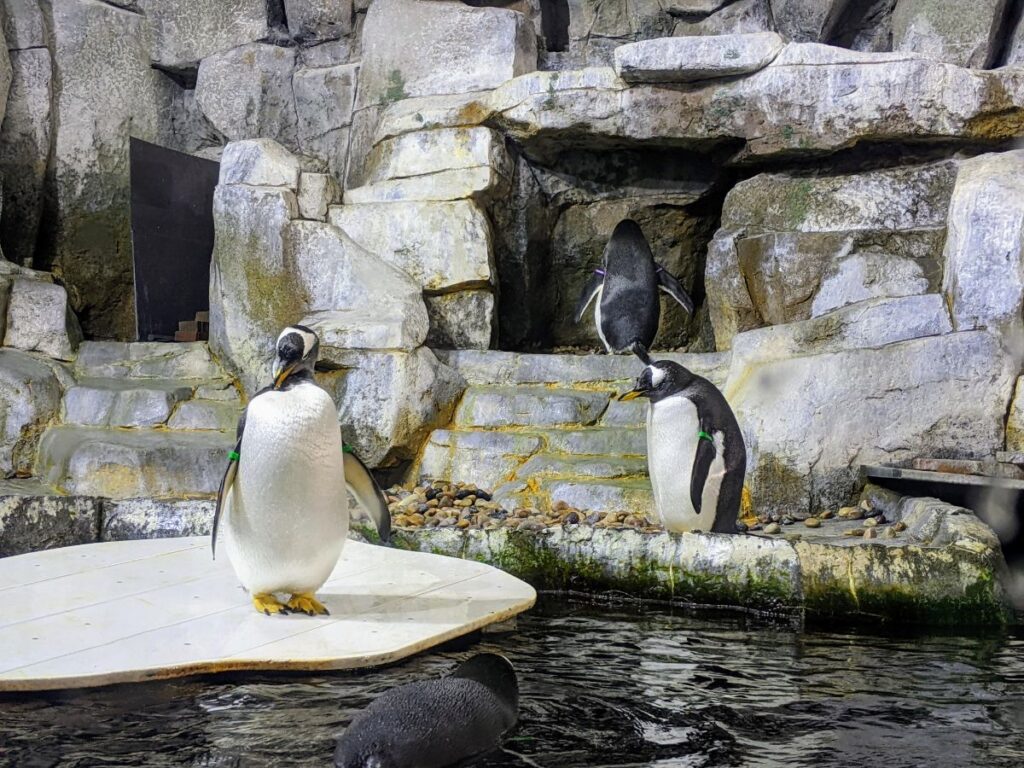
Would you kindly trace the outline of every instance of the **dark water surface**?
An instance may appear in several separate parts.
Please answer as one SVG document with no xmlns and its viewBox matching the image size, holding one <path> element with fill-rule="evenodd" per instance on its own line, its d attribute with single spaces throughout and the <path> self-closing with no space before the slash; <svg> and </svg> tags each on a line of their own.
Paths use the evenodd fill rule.
<svg viewBox="0 0 1024 768">
<path fill-rule="evenodd" d="M 327 766 L 335 738 L 357 711 L 390 686 L 443 673 L 476 650 L 506 653 L 519 670 L 522 698 L 520 724 L 500 751 L 475 763 L 480 766 L 665 766 L 832 766 L 1021 768 L 1024 764 L 1024 630 L 977 635 L 884 636 L 860 633 L 800 632 L 783 623 L 718 614 L 710 617 L 666 609 L 609 609 L 549 599 L 520 621 L 515 634 L 484 637 L 478 644 L 425 655 L 384 670 L 355 674 L 218 678 L 129 686 L 58 695 L 0 698 L 0 765 L 20 766 Z"/>
</svg>

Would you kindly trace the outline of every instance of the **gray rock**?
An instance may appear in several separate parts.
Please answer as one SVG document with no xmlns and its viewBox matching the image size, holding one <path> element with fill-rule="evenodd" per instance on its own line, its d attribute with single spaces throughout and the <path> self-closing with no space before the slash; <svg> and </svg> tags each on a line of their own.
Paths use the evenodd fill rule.
<svg viewBox="0 0 1024 768">
<path fill-rule="evenodd" d="M 671 6 L 654 0 L 640 0 L 628 3 L 607 4 L 594 0 L 568 0 L 569 25 L 568 38 L 569 67 L 610 65 L 613 59 L 613 51 L 619 44 L 640 40 L 670 36 L 675 19 L 670 13 Z"/>
<path fill-rule="evenodd" d="M 37 0 L 3 0 L 0 4 L 0 19 L 3 25 L 2 34 L 6 41 L 6 47 L 10 50 L 20 50 L 46 47 L 48 40 L 48 30 L 42 7 Z"/>
<path fill-rule="evenodd" d="M 752 328 L 801 320 L 866 298 L 906 295 L 909 289 L 938 290 L 946 218 L 958 163 L 947 162 L 847 175 L 811 177 L 765 174 L 736 185 L 727 197 L 723 210 L 722 224 L 709 247 L 705 280 L 710 314 L 718 349 L 728 348 L 735 334 Z"/>
<path fill-rule="evenodd" d="M 423 347 L 411 352 L 378 352 L 347 350 L 331 356 L 328 362 L 339 369 L 319 375 L 318 379 L 334 396 L 339 408 L 339 417 L 345 441 L 353 446 L 358 456 L 371 467 L 383 467 L 415 458 L 431 430 L 448 422 L 455 404 L 465 387 L 461 378 Z"/>
<path fill-rule="evenodd" d="M 539 436 L 520 433 L 506 433 L 494 431 L 455 431 L 440 429 L 432 432 L 413 473 L 417 480 L 433 480 L 470 481 L 482 488 L 493 489 L 503 483 L 532 455 L 541 449 L 543 442 Z"/>
<path fill-rule="evenodd" d="M 31 264 L 35 251 L 43 205 L 44 178 L 51 145 L 51 59 L 49 51 L 44 48 L 34 48 L 26 50 L 15 50 L 10 53 L 13 77 L 0 133 L 0 176 L 2 180 L 3 211 L 0 220 L 0 241 L 7 258 L 19 264 Z"/>
<path fill-rule="evenodd" d="M 550 452 L 582 456 L 606 455 L 611 456 L 647 456 L 646 430 L 626 427 L 608 427 L 606 428 L 592 428 L 581 430 L 549 430 L 541 433 Z"/>
<path fill-rule="evenodd" d="M 158 380 L 141 381 L 128 379 L 82 379 L 79 383 L 68 389 L 64 399 L 63 421 L 68 424 L 119 427 L 141 427 L 165 424 L 170 416 L 175 404 L 192 396 L 192 387 L 181 382 Z"/>
<path fill-rule="evenodd" d="M 619 427 L 638 428 L 646 426 L 648 404 L 642 400 L 627 402 L 622 402 L 613 398 L 601 418 L 599 424 L 603 427 Z"/>
<path fill-rule="evenodd" d="M 11 487 L 0 488 L 0 558 L 42 550 L 97 542 L 101 516 L 101 503 L 99 499 L 80 496 L 61 496 L 32 482 L 17 481 L 3 484 Z"/>
<path fill-rule="evenodd" d="M 353 12 L 352 0 L 284 0 L 284 10 L 288 25 L 288 30 L 293 39 L 302 44 L 332 40 L 336 40 L 351 33 Z"/>
<path fill-rule="evenodd" d="M 597 421 L 608 406 L 609 397 L 608 393 L 523 387 L 498 387 L 476 386 L 466 391 L 455 415 L 455 424 L 464 427 L 498 427 L 521 426 L 539 427 L 561 425 L 592 425 Z"/>
<path fill-rule="evenodd" d="M 375 0 L 367 13 L 362 35 L 362 67 L 357 102 L 359 107 L 391 103 L 406 98 L 437 94 L 462 93 L 492 88 L 510 79 L 536 69 L 537 54 L 534 28 L 524 16 L 511 10 L 486 7 L 475 8 L 456 3 L 416 2 L 409 0 Z"/>
<path fill-rule="evenodd" d="M 545 453 L 540 453 L 531 458 L 516 471 L 517 477 L 524 478 L 563 478 L 617 479 L 643 477 L 647 477 L 647 461 L 645 457 L 600 456 L 562 456 Z"/>
<path fill-rule="evenodd" d="M 299 144 L 303 152 L 326 159 L 333 172 L 340 178 L 344 172 L 344 161 L 348 151 L 349 128 L 352 123 L 353 110 L 359 64 L 342 64 L 336 66 L 296 69 L 292 82 L 297 114 L 297 131 Z"/>
<path fill-rule="evenodd" d="M 16 473 L 24 475 L 32 473 L 37 444 L 44 428 L 58 417 L 62 392 L 61 376 L 54 364 L 25 352 L 3 349 L 0 353 L 0 475 L 8 476 Z"/>
<path fill-rule="evenodd" d="M 138 5 L 149 21 L 153 62 L 159 66 L 173 70 L 194 68 L 202 59 L 238 46 L 266 38 L 270 32 L 266 0 L 138 0 Z"/>
<path fill-rule="evenodd" d="M 993 455 L 1003 443 L 1005 413 L 1015 378 L 1010 359 L 995 336 L 979 331 L 944 335 L 891 344 L 878 349 L 859 349 L 757 362 L 747 367 L 734 367 L 724 390 L 745 433 L 748 451 L 748 485 L 754 508 L 763 513 L 807 514 L 840 507 L 849 499 L 861 464 L 907 462 L 916 456 L 981 457 Z"/>
<path fill-rule="evenodd" d="M 302 173 L 297 198 L 299 213 L 302 218 L 321 221 L 326 221 L 329 207 L 340 199 L 341 192 L 337 182 L 331 174 L 319 173 Z"/>
<path fill-rule="evenodd" d="M 770 0 L 772 15 L 780 33 L 790 40 L 798 42 L 826 42 L 839 19 L 849 5 L 858 0 Z"/>
<path fill-rule="evenodd" d="M 955 325 L 960 330 L 1003 327 L 1011 323 L 1020 323 L 1024 317 L 1024 150 L 985 155 L 965 161 L 961 164 L 949 209 L 948 232 L 945 248 L 945 268 L 943 289 L 951 306 Z"/>
<path fill-rule="evenodd" d="M 229 381 L 214 383 L 204 384 L 197 387 L 195 391 L 195 399 L 226 401 L 236 403 L 240 402 L 240 398 L 239 393 L 233 383 Z"/>
<path fill-rule="evenodd" d="M 294 49 L 261 43 L 251 43 L 203 58 L 199 68 L 196 89 L 197 104 L 214 127 L 232 141 L 257 138 L 272 138 L 292 151 L 299 149 L 295 101 L 292 89 L 292 75 L 296 55 Z"/>
<path fill-rule="evenodd" d="M 427 346 L 448 349 L 489 349 L 496 330 L 495 296 L 490 290 L 468 290 L 424 296 L 430 326 L 426 340 Z"/>
<path fill-rule="evenodd" d="M 762 69 L 778 56 L 784 46 L 783 38 L 774 32 L 762 32 L 754 34 L 716 36 L 709 39 L 702 37 L 675 37 L 644 41 L 622 46 L 615 50 L 615 70 L 623 80 L 633 83 L 683 83 L 749 73 Z"/>
<path fill-rule="evenodd" d="M 674 36 L 696 36 L 750 34 L 769 31 L 774 29 L 768 0 L 737 0 L 726 5 L 718 11 L 698 21 L 679 20 L 672 31 Z"/>
<path fill-rule="evenodd" d="M 1007 419 L 1006 430 L 1006 451 L 1011 452 L 1024 452 L 1024 379 L 1018 378 Z"/>
<path fill-rule="evenodd" d="M 303 318 L 301 323 L 313 329 L 320 337 L 321 356 L 330 358 L 347 350 L 397 350 L 412 351 L 424 343 L 427 334 L 419 311 L 385 313 L 369 308 L 354 310 L 324 311 L 312 313 Z M 411 299 L 412 304 L 419 299 Z"/>
<path fill-rule="evenodd" d="M 165 430 L 113 430 L 95 427 L 61 426 L 48 429 L 40 442 L 38 474 L 47 483 L 64 493 L 112 498 L 177 498 L 215 494 L 219 486 L 228 451 L 234 446 L 234 435 L 217 432 L 169 432 Z"/>
<path fill-rule="evenodd" d="M 72 360 L 81 338 L 81 333 L 77 320 L 68 307 L 67 294 L 63 287 L 49 282 L 25 278 L 17 278 L 13 281 L 7 308 L 7 319 L 3 345 L 29 351 L 36 351 L 60 360 Z"/>
<path fill-rule="evenodd" d="M 75 363 L 76 371 L 80 377 L 115 379 L 224 379 L 224 370 L 211 358 L 209 346 L 204 342 L 175 343 L 153 342 L 102 342 L 88 341 L 81 344 Z"/>
<path fill-rule="evenodd" d="M 296 192 L 299 187 L 300 164 L 298 158 L 272 139 L 252 139 L 232 142 L 224 148 L 220 165 L 219 184 L 245 184 L 259 186 L 284 187 Z"/>
<path fill-rule="evenodd" d="M 0 121 L 3 121 L 7 99 L 13 76 L 11 61 L 2 29 L 0 29 Z"/>
<path fill-rule="evenodd" d="M 1006 42 L 1006 51 L 1005 60 L 1000 63 L 1006 66 L 1016 66 L 1024 64 L 1024 15 L 1018 20 L 1014 29 L 1008 31 L 1008 38 Z"/>
<path fill-rule="evenodd" d="M 972 5 L 969 13 L 965 13 L 963 5 L 955 0 L 897 0 L 892 19 L 894 50 L 919 53 L 929 58 L 965 67 L 982 68 L 991 66 L 998 51 L 1001 27 L 1004 19 L 1007 0 L 983 0 Z"/>
<path fill-rule="evenodd" d="M 647 516 L 654 508 L 654 498 L 649 482 L 645 480 L 612 480 L 600 481 L 572 480 L 554 480 L 543 483 L 543 488 L 552 504 L 563 502 L 574 508 L 585 511 L 618 512 Z"/>
<path fill-rule="evenodd" d="M 304 68 L 318 68 L 331 67 L 350 62 L 352 55 L 353 43 L 358 44 L 358 41 L 354 41 L 348 38 L 343 38 L 299 49 L 299 59 Z"/>
<path fill-rule="evenodd" d="M 398 202 L 358 204 L 331 207 L 328 220 L 367 250 L 388 263 L 405 271 L 424 289 L 437 290 L 488 284 L 494 279 L 491 232 L 486 216 L 477 204 L 468 199 L 448 202 Z"/>
<path fill-rule="evenodd" d="M 445 201 L 469 199 L 485 202 L 500 198 L 508 183 L 508 179 L 489 166 L 478 166 L 472 168 L 442 171 L 424 176 L 390 180 L 347 189 L 344 194 L 345 205 L 380 202 L 427 201 Z"/>
<path fill-rule="evenodd" d="M 179 404 L 167 423 L 169 429 L 184 430 L 217 430 L 227 432 L 233 432 L 238 423 L 242 410 L 239 404 L 235 402 L 196 399 Z"/>
<path fill-rule="evenodd" d="M 156 142 L 161 134 L 161 118 L 168 105 L 167 77 L 151 67 L 146 17 L 93 0 L 64 0 L 52 4 L 54 88 L 53 125 L 57 126 L 48 174 L 52 174 L 55 219 L 53 232 L 53 268 L 60 273 L 71 303 L 87 334 L 104 338 L 130 338 L 134 333 L 129 190 L 129 137 Z"/>
<path fill-rule="evenodd" d="M 100 541 L 110 541 L 210 535 L 215 507 L 215 501 L 198 499 L 178 500 L 137 499 L 107 500 L 103 502 L 103 514 Z"/>
</svg>

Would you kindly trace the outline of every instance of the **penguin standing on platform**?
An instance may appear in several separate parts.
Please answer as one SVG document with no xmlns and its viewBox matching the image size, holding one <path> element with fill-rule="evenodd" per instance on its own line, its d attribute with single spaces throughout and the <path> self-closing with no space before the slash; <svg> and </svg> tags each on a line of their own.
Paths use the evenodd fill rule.
<svg viewBox="0 0 1024 768">
<path fill-rule="evenodd" d="M 340 557 L 349 529 L 348 490 L 375 521 L 382 541 L 390 534 L 390 518 L 384 496 L 364 465 L 352 454 L 344 451 L 336 406 L 329 394 L 316 384 L 313 373 L 319 350 L 318 336 L 306 326 L 290 326 L 277 339 L 272 385 L 255 394 L 239 420 L 236 444 L 219 491 L 211 543 L 216 554 L 218 524 L 223 518 L 228 556 L 241 583 L 249 592 L 256 609 L 268 615 L 298 611 L 310 615 L 329 613 L 316 598 L 314 593 L 326 582 Z M 289 595 L 283 603 L 277 594 Z"/>
<path fill-rule="evenodd" d="M 665 528 L 671 532 L 706 531 L 736 533 L 746 468 L 746 450 L 742 434 L 734 414 L 721 392 L 709 381 L 670 361 L 652 361 L 643 354 L 646 365 L 633 390 L 622 395 L 620 401 L 644 397 L 650 400 L 647 418 L 648 465 L 657 511 Z"/>
<path fill-rule="evenodd" d="M 609 354 L 628 352 L 647 354 L 657 334 L 660 314 L 659 289 L 666 292 L 690 314 L 694 311 L 693 301 L 676 278 L 655 262 L 650 248 L 639 225 L 633 220 L 625 219 L 616 226 L 604 251 L 603 269 L 595 271 L 584 287 L 577 306 L 575 321 L 579 323 L 589 304 L 596 299 L 595 320 L 599 336 Z"/>
</svg>

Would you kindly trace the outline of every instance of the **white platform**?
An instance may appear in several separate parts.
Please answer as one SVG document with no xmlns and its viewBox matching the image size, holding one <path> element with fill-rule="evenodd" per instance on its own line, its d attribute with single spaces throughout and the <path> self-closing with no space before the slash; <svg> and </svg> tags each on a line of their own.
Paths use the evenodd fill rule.
<svg viewBox="0 0 1024 768">
<path fill-rule="evenodd" d="M 392 662 L 492 623 L 505 621 L 535 604 L 536 592 L 527 584 L 493 567 L 475 562 L 350 542 L 329 582 L 316 594 L 331 612 L 331 616 L 267 616 L 257 613 L 235 578 L 225 554 L 212 562 L 208 537 L 89 544 L 0 559 L 0 691 L 41 690 L 94 686 L 236 670 L 313 670 L 362 668 Z"/>
</svg>

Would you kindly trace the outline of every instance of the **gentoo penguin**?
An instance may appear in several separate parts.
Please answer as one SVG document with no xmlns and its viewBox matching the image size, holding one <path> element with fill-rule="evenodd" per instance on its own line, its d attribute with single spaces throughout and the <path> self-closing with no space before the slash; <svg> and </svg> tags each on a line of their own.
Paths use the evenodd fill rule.
<svg viewBox="0 0 1024 768">
<path fill-rule="evenodd" d="M 437 768 L 459 764 L 490 751 L 498 746 L 503 735 L 514 726 L 518 717 L 518 686 L 515 671 L 508 660 L 496 654 L 480 654 L 463 663 L 449 677 L 403 685 L 385 692 L 354 718 L 337 742 L 334 760 L 335 768 Z"/>
<path fill-rule="evenodd" d="M 740 509 L 746 466 L 746 451 L 742 434 L 734 414 L 721 392 L 710 382 L 676 363 L 668 361 L 654 361 L 642 356 L 646 365 L 633 390 L 622 395 L 620 401 L 644 396 L 650 400 L 647 418 L 648 466 L 658 513 L 665 528 L 671 531 L 709 531 L 735 533 Z"/>
<path fill-rule="evenodd" d="M 585 285 L 577 306 L 575 321 L 579 322 L 589 305 L 596 298 L 595 321 L 600 338 L 609 354 L 627 352 L 645 352 L 651 347 L 658 330 L 660 310 L 658 290 L 664 290 L 692 315 L 694 308 L 692 300 L 676 278 L 655 262 L 652 253 L 640 227 L 635 221 L 626 218 L 616 226 L 605 248 L 603 259 L 603 269 L 596 270 Z"/>
<path fill-rule="evenodd" d="M 285 328 L 277 339 L 272 385 L 255 394 L 237 424 L 237 441 L 221 483 L 213 525 L 212 544 L 215 557 L 219 521 L 223 518 L 227 553 L 238 578 L 250 594 L 255 608 L 268 615 L 293 611 L 312 615 L 329 613 L 314 594 L 326 581 L 338 561 L 349 530 L 348 489 L 375 521 L 383 541 L 390 533 L 390 519 L 385 498 L 365 466 L 350 451 L 345 453 L 335 405 L 330 395 L 316 384 L 313 373 L 319 350 L 319 338 L 310 328 L 299 325 Z M 283 604 L 276 595 L 284 593 L 290 597 Z"/>
</svg>

